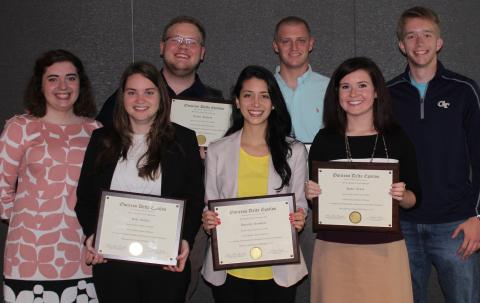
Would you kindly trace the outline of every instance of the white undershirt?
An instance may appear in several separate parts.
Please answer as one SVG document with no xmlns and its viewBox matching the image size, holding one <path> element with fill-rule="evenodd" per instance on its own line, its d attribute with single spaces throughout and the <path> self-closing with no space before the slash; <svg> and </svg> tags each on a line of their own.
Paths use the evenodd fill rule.
<svg viewBox="0 0 480 303">
<path fill-rule="evenodd" d="M 396 159 L 388 158 L 372 158 L 374 159 L 366 158 L 355 158 L 351 159 L 336 159 L 331 161 L 336 162 L 349 162 L 353 161 L 354 162 L 362 162 L 383 163 L 398 163 L 400 162 Z"/>
<path fill-rule="evenodd" d="M 139 159 L 147 150 L 146 139 L 146 135 L 138 134 L 134 134 L 132 138 L 132 145 L 127 154 L 127 159 L 120 158 L 117 163 L 112 179 L 110 189 L 135 193 L 148 194 L 160 196 L 161 194 L 161 187 L 162 175 L 160 171 L 157 179 L 153 181 L 149 179 L 145 179 L 138 176 L 138 172 L 137 163 Z"/>
</svg>

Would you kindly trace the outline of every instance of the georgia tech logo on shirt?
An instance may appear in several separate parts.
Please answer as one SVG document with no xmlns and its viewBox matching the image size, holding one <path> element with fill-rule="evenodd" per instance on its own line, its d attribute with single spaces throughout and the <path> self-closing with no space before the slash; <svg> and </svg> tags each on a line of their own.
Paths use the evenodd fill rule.
<svg viewBox="0 0 480 303">
<path fill-rule="evenodd" d="M 438 101 L 437 106 L 443 108 L 447 109 L 450 105 L 450 103 L 444 100 L 440 100 L 442 101 Z"/>
</svg>

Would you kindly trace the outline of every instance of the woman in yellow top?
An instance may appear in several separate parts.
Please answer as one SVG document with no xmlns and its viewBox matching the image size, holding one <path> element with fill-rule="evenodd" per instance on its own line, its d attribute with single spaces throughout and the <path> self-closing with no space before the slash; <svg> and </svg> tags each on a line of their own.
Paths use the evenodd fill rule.
<svg viewBox="0 0 480 303">
<path fill-rule="evenodd" d="M 304 183 L 307 179 L 306 150 L 303 144 L 289 137 L 291 130 L 291 120 L 280 90 L 271 72 L 260 66 L 248 66 L 241 72 L 233 91 L 236 105 L 233 114 L 233 124 L 225 137 L 213 143 L 209 147 L 206 159 L 206 200 L 288 193 L 295 193 L 297 212 L 290 214 L 290 220 L 298 232 L 303 229 L 308 205 L 303 193 Z M 296 285 L 308 273 L 301 253 L 301 262 L 297 264 L 279 265 L 229 270 L 213 271 L 211 247 L 210 245 L 202 271 L 203 278 L 211 284 L 215 303 L 254 302 L 295 302 Z M 221 223 L 221 219 L 215 212 L 206 210 L 202 218 L 204 230 L 210 234 L 211 230 Z"/>
</svg>

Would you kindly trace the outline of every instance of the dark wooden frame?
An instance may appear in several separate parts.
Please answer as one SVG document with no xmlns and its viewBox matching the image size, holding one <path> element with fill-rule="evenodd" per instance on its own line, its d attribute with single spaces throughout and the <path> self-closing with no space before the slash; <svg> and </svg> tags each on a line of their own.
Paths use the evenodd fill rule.
<svg viewBox="0 0 480 303">
<path fill-rule="evenodd" d="M 348 170 L 392 170 L 392 183 L 395 183 L 399 181 L 399 163 L 381 163 L 359 162 L 339 162 L 333 161 L 329 162 L 321 161 L 312 161 L 312 174 L 314 181 L 318 183 L 318 170 L 322 168 L 328 168 L 341 170 L 343 169 Z M 398 202 L 391 198 L 392 210 L 392 227 L 373 227 L 349 225 L 340 225 L 324 224 L 318 223 L 319 211 L 319 203 L 318 198 L 312 199 L 313 205 L 312 218 L 313 230 L 317 231 L 324 230 L 343 230 L 366 231 L 389 232 L 399 232 L 400 228 L 399 223 L 399 215 Z"/>
<path fill-rule="evenodd" d="M 241 263 L 235 263 L 223 264 L 219 261 L 218 244 L 218 240 L 216 229 L 212 229 L 212 235 L 211 239 L 213 262 L 214 270 L 220 270 L 238 268 L 242 268 L 274 265 L 298 263 L 300 262 L 299 244 L 298 239 L 298 234 L 294 226 L 288 221 L 290 225 L 293 249 L 293 257 L 286 259 L 281 259 L 260 261 L 256 261 Z M 280 197 L 285 197 L 289 205 L 290 213 L 296 212 L 295 194 L 291 193 L 287 194 L 272 195 L 249 197 L 228 199 L 210 200 L 208 202 L 208 209 L 214 211 L 218 207 L 225 207 L 242 204 L 262 204 L 267 199 L 276 199 Z M 225 218 L 220 220 L 226 220 Z"/>
<path fill-rule="evenodd" d="M 183 224 L 185 213 L 185 206 L 186 200 L 162 197 L 151 195 L 134 193 L 112 190 L 103 190 L 100 199 L 99 208 L 95 238 L 95 245 L 96 249 L 99 249 L 100 240 L 103 235 L 102 232 L 102 225 L 105 215 L 104 210 L 109 196 L 122 197 L 133 199 L 137 199 L 145 201 L 152 202 L 175 204 L 180 208 L 176 229 L 176 239 L 175 243 L 178 243 L 178 250 L 180 253 L 181 247 Z M 174 258 L 170 258 L 170 263 L 160 260 L 131 256 L 116 255 L 110 254 L 103 254 L 103 258 L 131 262 L 166 265 L 172 265 Z M 101 250 L 99 250 L 100 254 Z"/>
</svg>

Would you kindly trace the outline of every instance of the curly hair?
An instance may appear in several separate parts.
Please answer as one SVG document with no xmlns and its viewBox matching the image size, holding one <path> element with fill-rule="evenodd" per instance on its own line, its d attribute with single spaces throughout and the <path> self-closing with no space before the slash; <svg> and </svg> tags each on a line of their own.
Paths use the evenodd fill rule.
<svg viewBox="0 0 480 303">
<path fill-rule="evenodd" d="M 96 113 L 96 107 L 89 78 L 88 77 L 85 72 L 84 67 L 80 59 L 70 52 L 62 49 L 58 49 L 56 50 L 51 50 L 44 53 L 36 60 L 33 72 L 24 94 L 24 105 L 27 112 L 36 117 L 42 117 L 46 115 L 47 108 L 42 86 L 42 80 L 47 68 L 56 63 L 61 62 L 70 62 L 75 66 L 80 80 L 80 88 L 78 98 L 74 104 L 73 109 L 74 114 L 78 116 L 89 117 L 94 117 Z"/>
</svg>

